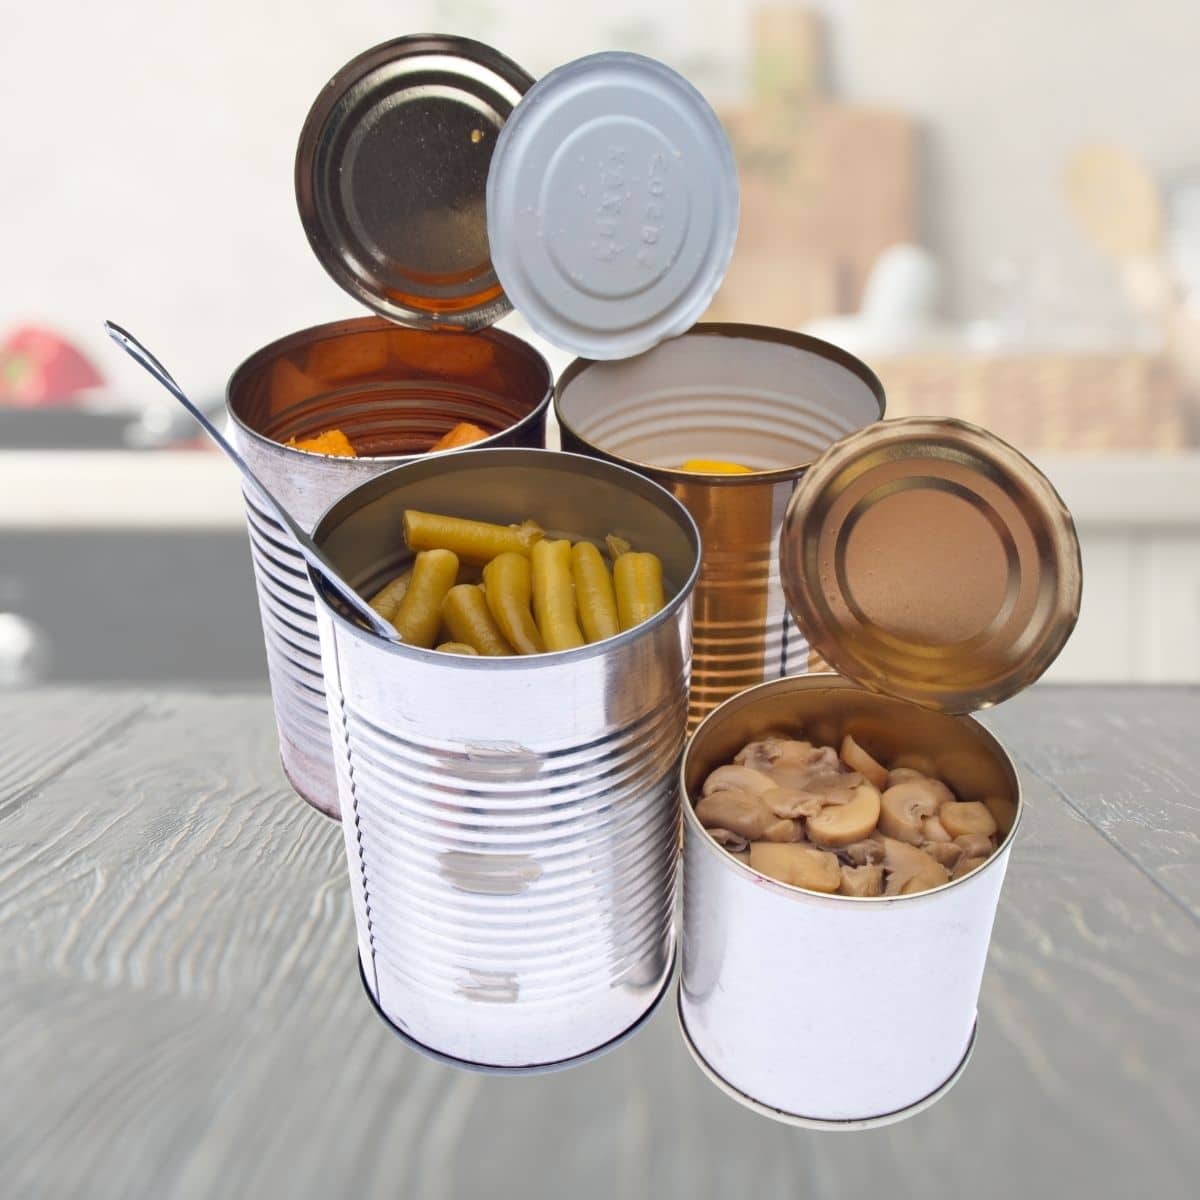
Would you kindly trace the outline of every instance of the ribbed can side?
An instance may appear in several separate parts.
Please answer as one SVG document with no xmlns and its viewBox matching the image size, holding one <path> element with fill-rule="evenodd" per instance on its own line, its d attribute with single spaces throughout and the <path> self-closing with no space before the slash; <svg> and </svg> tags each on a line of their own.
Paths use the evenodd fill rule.
<svg viewBox="0 0 1200 1200">
<path fill-rule="evenodd" d="M 328 750 L 328 718 L 314 601 L 303 558 L 288 546 L 288 536 L 249 493 L 244 490 L 247 523 L 282 764 L 292 786 L 312 805 L 335 819 L 338 814 L 336 777 Z"/>
<path fill-rule="evenodd" d="M 343 626 L 336 629 L 342 703 L 334 714 L 335 752 L 341 754 L 343 787 L 352 789 L 354 837 L 346 836 L 352 876 L 358 870 L 360 948 L 370 954 L 365 973 L 383 1013 L 418 1042 L 455 1059 L 502 1067 L 544 1064 L 587 1054 L 634 1025 L 665 984 L 673 959 L 672 917 L 679 832 L 677 769 L 685 738 L 688 614 L 685 606 L 642 640 L 580 661 L 531 660 L 489 675 L 443 663 L 410 663 L 389 679 L 386 703 L 361 684 L 362 640 Z M 628 681 L 619 697 L 611 689 L 617 679 Z"/>
<path fill-rule="evenodd" d="M 262 348 L 235 372 L 228 387 L 231 439 L 251 468 L 298 523 L 310 531 L 327 508 L 349 491 L 402 463 L 425 457 L 418 452 L 454 422 L 469 421 L 497 431 L 482 445 L 542 446 L 551 380 L 548 366 L 532 347 L 501 331 L 436 334 L 402 328 L 379 318 L 359 318 L 303 330 Z M 252 490 L 245 487 L 246 516 L 283 768 L 295 791 L 310 804 L 336 820 L 339 808 L 335 769 L 329 745 L 329 729 L 314 599 L 304 563 L 277 522 L 264 510 Z M 341 428 L 364 455 L 356 458 L 309 454 L 283 443 L 332 428 Z"/>
<path fill-rule="evenodd" d="M 410 464 L 355 490 L 325 514 L 314 536 L 348 580 L 375 579 L 395 570 L 405 551 L 386 541 L 408 507 L 513 523 L 534 514 L 549 529 L 598 542 L 611 531 L 661 555 L 668 600 L 656 616 L 610 639 L 564 652 L 492 658 L 443 654 L 383 641 L 353 622 L 318 588 L 317 596 L 345 838 L 364 977 L 379 1010 L 398 1030 L 430 1052 L 485 1069 L 514 1070 L 553 1068 L 603 1050 L 637 1026 L 665 991 L 674 959 L 673 913 L 680 817 L 676 772 L 684 749 L 691 652 L 691 602 L 701 550 L 695 524 L 669 494 L 624 468 L 550 451 L 488 450 Z"/>
</svg>

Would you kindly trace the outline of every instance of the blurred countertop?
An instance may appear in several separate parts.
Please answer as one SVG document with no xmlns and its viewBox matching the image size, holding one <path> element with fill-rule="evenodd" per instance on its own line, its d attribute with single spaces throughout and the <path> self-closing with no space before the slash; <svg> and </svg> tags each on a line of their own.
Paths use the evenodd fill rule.
<svg viewBox="0 0 1200 1200">
<path fill-rule="evenodd" d="M 242 527 L 243 511 L 236 471 L 218 453 L 205 450 L 166 451 L 0 451 L 0 529 L 172 528 L 213 529 Z M 1200 526 L 1200 451 L 1175 455 L 1138 453 L 1088 456 L 1034 456 L 1038 465 L 1051 479 L 1081 526 Z"/>
</svg>

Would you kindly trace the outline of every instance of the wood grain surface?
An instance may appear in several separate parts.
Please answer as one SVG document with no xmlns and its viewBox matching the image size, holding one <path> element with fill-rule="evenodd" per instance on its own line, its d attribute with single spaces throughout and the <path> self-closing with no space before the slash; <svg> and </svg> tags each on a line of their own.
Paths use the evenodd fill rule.
<svg viewBox="0 0 1200 1200">
<path fill-rule="evenodd" d="M 1000 908 L 982 997 L 977 1053 L 959 1085 L 931 1110 L 897 1126 L 862 1134 L 816 1134 L 782 1127 L 743 1110 L 705 1082 L 682 1048 L 668 1003 L 637 1038 L 603 1059 L 563 1074 L 506 1080 L 454 1072 L 406 1049 L 380 1024 L 360 989 L 339 829 L 292 797 L 278 768 L 269 703 L 264 697 L 52 691 L 0 696 L 0 1197 L 8 1198 L 275 1197 L 837 1197 L 1182 1197 L 1195 1195 L 1200 1087 L 1196 776 L 1200 768 L 1200 691 L 1037 688 L 987 717 L 1018 759 L 1029 805 Z"/>
</svg>

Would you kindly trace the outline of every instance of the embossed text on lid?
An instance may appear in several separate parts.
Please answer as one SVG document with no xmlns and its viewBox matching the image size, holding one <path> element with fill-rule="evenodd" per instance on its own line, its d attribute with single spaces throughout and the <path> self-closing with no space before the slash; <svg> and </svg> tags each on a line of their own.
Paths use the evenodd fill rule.
<svg viewBox="0 0 1200 1200">
<path fill-rule="evenodd" d="M 1076 623 L 1082 590 L 1079 551 L 1071 516 L 1046 478 L 1011 446 L 976 426 L 948 419 L 912 418 L 879 423 L 836 442 L 802 479 L 788 508 L 781 536 L 781 570 L 790 610 L 814 649 L 840 674 L 871 689 L 958 714 L 993 705 L 1035 681 L 1055 659 Z"/>
<path fill-rule="evenodd" d="M 496 272 L 511 300 L 535 331 L 556 345 L 585 358 L 628 358 L 688 329 L 705 311 L 729 264 L 737 229 L 738 191 L 734 157 L 719 121 L 702 96 L 684 79 L 657 61 L 629 53 L 602 53 L 559 67 L 533 86 L 502 131 L 493 157 L 487 188 L 488 228 Z"/>
</svg>

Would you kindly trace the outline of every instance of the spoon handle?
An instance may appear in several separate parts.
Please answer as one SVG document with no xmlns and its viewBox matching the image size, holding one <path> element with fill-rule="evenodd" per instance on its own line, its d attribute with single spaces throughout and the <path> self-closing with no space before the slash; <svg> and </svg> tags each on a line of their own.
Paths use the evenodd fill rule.
<svg viewBox="0 0 1200 1200">
<path fill-rule="evenodd" d="M 114 322 L 106 321 L 105 328 L 110 337 L 169 392 L 191 415 L 239 470 L 277 521 L 289 534 L 307 563 L 322 579 L 332 592 L 379 636 L 394 643 L 401 640 L 395 628 L 366 603 L 341 577 L 336 569 L 312 539 L 266 488 L 243 458 L 202 410 L 190 400 L 160 361 L 135 337 Z"/>
</svg>

